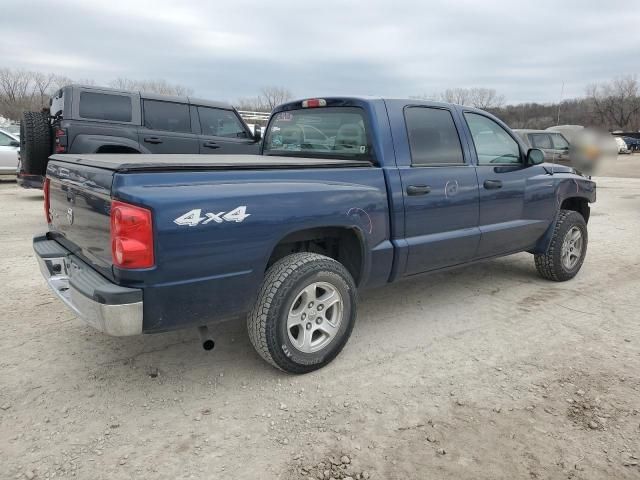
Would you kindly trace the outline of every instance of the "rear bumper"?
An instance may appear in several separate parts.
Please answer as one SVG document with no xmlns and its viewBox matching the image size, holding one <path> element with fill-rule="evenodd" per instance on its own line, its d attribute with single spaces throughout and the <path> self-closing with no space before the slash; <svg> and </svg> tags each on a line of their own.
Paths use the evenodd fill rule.
<svg viewBox="0 0 640 480">
<path fill-rule="evenodd" d="M 100 331 L 113 336 L 128 336 L 141 334 L 143 325 L 143 307 L 142 290 L 124 287 L 115 284 L 99 274 L 95 270 L 57 242 L 44 235 L 33 238 L 33 246 L 41 272 L 50 287 L 60 300 L 85 322 Z"/>
</svg>

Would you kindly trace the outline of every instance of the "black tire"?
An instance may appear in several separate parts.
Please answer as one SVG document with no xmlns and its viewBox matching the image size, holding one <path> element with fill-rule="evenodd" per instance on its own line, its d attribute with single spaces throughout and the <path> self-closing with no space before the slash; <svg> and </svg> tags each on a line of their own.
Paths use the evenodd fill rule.
<svg viewBox="0 0 640 480">
<path fill-rule="evenodd" d="M 260 356 L 274 366 L 286 372 L 298 374 L 307 373 L 318 369 L 328 364 L 340 353 L 350 336 L 355 323 L 357 303 L 357 290 L 352 277 L 342 264 L 328 257 L 313 253 L 296 253 L 281 259 L 268 269 L 254 306 L 247 319 L 249 339 Z M 335 334 L 328 344 L 317 351 L 309 353 L 301 351 L 292 343 L 287 326 L 287 318 L 291 309 L 305 287 L 314 283 L 327 284 L 339 293 L 342 304 L 342 315 Z"/>
<path fill-rule="evenodd" d="M 582 215 L 575 211 L 565 210 L 561 210 L 558 216 L 549 246 L 545 254 L 534 254 L 535 265 L 538 272 L 543 278 L 554 281 L 566 281 L 572 279 L 578 272 L 583 264 L 587 249 L 588 239 L 587 225 Z M 580 253 L 575 264 L 569 268 L 562 260 L 562 252 L 563 244 L 568 233 L 575 228 L 579 229 L 582 237 L 582 243 Z"/>
<path fill-rule="evenodd" d="M 36 175 L 45 175 L 47 163 L 48 159 L 52 152 L 51 129 L 49 122 L 49 114 L 42 112 L 24 112 L 21 124 L 20 151 L 23 172 L 27 174 Z"/>
</svg>

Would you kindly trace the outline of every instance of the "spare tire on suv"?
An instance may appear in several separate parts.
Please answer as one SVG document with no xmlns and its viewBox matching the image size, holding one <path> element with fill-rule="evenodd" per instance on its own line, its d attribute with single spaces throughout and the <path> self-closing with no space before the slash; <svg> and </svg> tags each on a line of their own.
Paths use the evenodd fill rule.
<svg viewBox="0 0 640 480">
<path fill-rule="evenodd" d="M 48 158 L 52 152 L 51 127 L 49 123 L 49 114 L 42 112 L 24 112 L 20 130 L 20 155 L 23 173 L 33 175 L 45 175 Z"/>
</svg>

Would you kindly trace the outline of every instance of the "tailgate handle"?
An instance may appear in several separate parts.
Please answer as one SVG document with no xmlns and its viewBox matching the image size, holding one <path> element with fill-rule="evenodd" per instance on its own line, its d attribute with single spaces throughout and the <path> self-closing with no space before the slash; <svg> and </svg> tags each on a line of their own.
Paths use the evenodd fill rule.
<svg viewBox="0 0 640 480">
<path fill-rule="evenodd" d="M 431 189 L 431 187 L 426 185 L 411 185 L 407 187 L 407 194 L 410 196 L 424 195 L 430 193 Z"/>
<path fill-rule="evenodd" d="M 208 148 L 215 149 L 220 148 L 220 145 L 212 141 L 208 141 L 203 143 L 203 146 Z"/>
<path fill-rule="evenodd" d="M 151 137 L 144 137 L 144 142 L 154 144 L 158 144 L 162 143 L 162 140 L 158 137 L 153 136 Z"/>
</svg>

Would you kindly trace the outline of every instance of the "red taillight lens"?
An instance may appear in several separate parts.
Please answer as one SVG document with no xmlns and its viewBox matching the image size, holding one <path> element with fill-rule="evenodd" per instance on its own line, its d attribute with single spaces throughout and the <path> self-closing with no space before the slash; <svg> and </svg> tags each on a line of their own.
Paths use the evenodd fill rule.
<svg viewBox="0 0 640 480">
<path fill-rule="evenodd" d="M 111 208 L 111 238 L 112 258 L 115 266 L 128 269 L 147 268 L 154 266 L 154 249 L 153 238 L 152 215 L 150 210 L 118 201 L 112 201 Z"/>
<path fill-rule="evenodd" d="M 67 135 L 66 130 L 58 127 L 56 127 L 54 131 L 55 135 L 55 153 L 65 153 L 67 148 Z"/>
<path fill-rule="evenodd" d="M 43 186 L 44 198 L 44 207 L 45 217 L 48 224 L 52 223 L 51 222 L 50 201 L 50 178 L 45 178 Z"/>
</svg>

